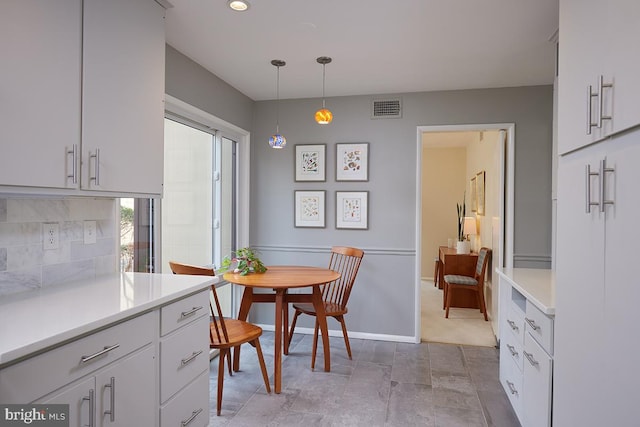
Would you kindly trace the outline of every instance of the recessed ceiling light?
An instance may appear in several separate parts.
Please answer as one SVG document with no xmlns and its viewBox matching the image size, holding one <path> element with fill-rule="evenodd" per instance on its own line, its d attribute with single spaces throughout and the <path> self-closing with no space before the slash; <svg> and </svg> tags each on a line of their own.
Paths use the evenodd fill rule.
<svg viewBox="0 0 640 427">
<path fill-rule="evenodd" d="M 229 0 L 228 2 L 228 6 L 235 11 L 246 11 L 249 7 L 250 5 L 248 1 L 244 0 Z"/>
</svg>

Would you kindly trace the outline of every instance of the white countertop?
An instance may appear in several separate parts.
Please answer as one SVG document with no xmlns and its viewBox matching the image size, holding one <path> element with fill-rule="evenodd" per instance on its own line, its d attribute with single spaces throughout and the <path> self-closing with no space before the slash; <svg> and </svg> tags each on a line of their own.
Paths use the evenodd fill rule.
<svg viewBox="0 0 640 427">
<path fill-rule="evenodd" d="M 545 314 L 555 316 L 555 271 L 547 269 L 515 268 L 496 268 L 496 272 L 507 281 L 533 304 Z"/>
<path fill-rule="evenodd" d="M 0 297 L 0 366 L 15 360 L 109 325 L 154 309 L 173 301 L 200 291 L 219 281 L 218 277 L 163 274 L 133 273 L 117 273 L 96 278 Z"/>
</svg>

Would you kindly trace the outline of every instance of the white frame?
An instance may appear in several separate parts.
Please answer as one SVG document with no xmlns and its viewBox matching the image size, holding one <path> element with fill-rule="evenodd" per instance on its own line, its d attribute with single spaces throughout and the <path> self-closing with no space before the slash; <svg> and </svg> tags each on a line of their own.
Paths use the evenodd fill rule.
<svg viewBox="0 0 640 427">
<path fill-rule="evenodd" d="M 294 190 L 294 227 L 299 228 L 325 228 L 325 221 L 326 191 L 324 190 L 312 191 Z M 304 206 L 305 201 L 307 198 L 314 199 L 317 203 L 317 218 L 306 218 L 303 216 L 305 211 Z"/>
<path fill-rule="evenodd" d="M 369 143 L 336 143 L 336 181 L 368 181 L 368 171 Z M 360 150 L 361 156 L 358 160 L 360 163 L 358 170 L 353 170 L 349 169 L 349 165 L 345 163 L 345 156 L 350 152 L 357 151 L 355 150 Z"/>
<path fill-rule="evenodd" d="M 336 229 L 368 229 L 368 191 L 336 191 Z M 359 217 L 351 220 L 345 219 L 346 212 L 345 209 L 345 203 L 349 200 L 357 201 L 359 214 Z"/>
<path fill-rule="evenodd" d="M 326 144 L 299 144 L 295 146 L 295 181 L 318 181 L 322 182 L 326 181 Z M 317 154 L 317 171 L 305 171 L 305 155 L 310 155 Z"/>
</svg>

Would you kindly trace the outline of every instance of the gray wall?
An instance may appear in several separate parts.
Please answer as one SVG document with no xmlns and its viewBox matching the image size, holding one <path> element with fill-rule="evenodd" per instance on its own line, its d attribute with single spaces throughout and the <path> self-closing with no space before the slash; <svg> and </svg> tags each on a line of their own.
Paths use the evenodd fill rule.
<svg viewBox="0 0 640 427">
<path fill-rule="evenodd" d="M 515 173 L 515 266 L 546 266 L 550 263 L 551 245 L 551 168 L 552 86 L 402 94 L 403 118 L 370 120 L 370 103 L 374 96 L 358 96 L 327 98 L 327 106 L 334 112 L 334 122 L 327 126 L 316 125 L 312 115 L 321 104 L 320 99 L 280 100 L 280 131 L 287 138 L 288 146 L 282 150 L 269 149 L 267 140 L 275 131 L 275 105 L 274 101 L 254 102 L 172 48 L 167 46 L 167 93 L 246 130 L 251 131 L 251 244 L 259 249 L 267 264 L 303 264 L 325 266 L 328 261 L 328 250 L 333 245 L 350 245 L 364 248 L 365 256 L 349 306 L 348 327 L 354 336 L 407 339 L 415 336 L 415 272 L 417 243 L 415 239 L 417 126 L 434 125 L 512 122 L 516 124 Z M 369 182 L 335 182 L 335 146 L 337 142 L 370 142 Z M 369 191 L 369 230 L 335 230 L 335 191 Z M 294 144 L 327 144 L 327 181 L 323 183 L 294 182 Z M 293 223 L 293 197 L 295 190 L 326 190 L 326 229 L 294 228 Z M 273 308 L 264 306 L 254 309 L 251 320 L 267 324 L 273 321 Z M 299 321 L 300 327 L 312 327 L 309 318 Z M 338 323 L 330 322 L 330 329 L 339 329 Z"/>
</svg>

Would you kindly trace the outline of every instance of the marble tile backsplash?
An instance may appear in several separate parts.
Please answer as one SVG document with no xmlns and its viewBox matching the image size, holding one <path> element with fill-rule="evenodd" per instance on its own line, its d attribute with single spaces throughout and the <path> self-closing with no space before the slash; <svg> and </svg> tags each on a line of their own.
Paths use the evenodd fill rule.
<svg viewBox="0 0 640 427">
<path fill-rule="evenodd" d="M 77 280 L 85 279 L 108 273 L 117 271 L 119 228 L 116 223 L 117 215 L 117 199 L 71 198 L 4 198 L 0 197 L 0 296 Z M 57 223 L 59 228 L 59 243 L 57 249 L 44 249 L 43 228 L 44 223 Z M 96 244 L 84 244 L 84 222 L 88 220 L 96 221 Z"/>
</svg>

